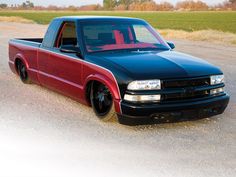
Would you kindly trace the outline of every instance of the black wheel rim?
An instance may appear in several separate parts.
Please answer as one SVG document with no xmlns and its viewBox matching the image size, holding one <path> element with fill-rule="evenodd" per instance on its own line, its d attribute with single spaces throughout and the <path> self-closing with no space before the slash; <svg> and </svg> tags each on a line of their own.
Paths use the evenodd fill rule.
<svg viewBox="0 0 236 177">
<path fill-rule="evenodd" d="M 97 115 L 101 116 L 105 116 L 110 110 L 111 109 L 113 100 L 112 101 L 112 96 L 108 88 L 104 85 L 101 84 L 96 87 L 94 87 L 93 94 L 93 107 L 94 107 L 97 114 Z"/>
<path fill-rule="evenodd" d="M 26 81 L 28 76 L 27 73 L 25 65 L 22 63 L 21 62 L 18 66 L 18 69 L 20 77 L 22 81 Z"/>
</svg>

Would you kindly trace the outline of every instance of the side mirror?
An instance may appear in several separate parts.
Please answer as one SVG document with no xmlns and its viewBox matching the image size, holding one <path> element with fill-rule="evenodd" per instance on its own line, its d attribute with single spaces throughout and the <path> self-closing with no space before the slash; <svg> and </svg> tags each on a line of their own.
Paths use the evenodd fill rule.
<svg viewBox="0 0 236 177">
<path fill-rule="evenodd" d="M 63 45 L 60 47 L 60 51 L 64 53 L 73 53 L 77 55 L 78 57 L 82 58 L 81 52 L 80 48 L 76 46 Z"/>
<path fill-rule="evenodd" d="M 60 47 L 60 51 L 64 53 L 81 53 L 80 50 L 80 48 L 75 46 L 67 46 L 65 45 Z"/>
<path fill-rule="evenodd" d="M 174 49 L 175 48 L 175 44 L 172 42 L 167 42 L 167 44 L 171 47 L 169 48 Z"/>
</svg>

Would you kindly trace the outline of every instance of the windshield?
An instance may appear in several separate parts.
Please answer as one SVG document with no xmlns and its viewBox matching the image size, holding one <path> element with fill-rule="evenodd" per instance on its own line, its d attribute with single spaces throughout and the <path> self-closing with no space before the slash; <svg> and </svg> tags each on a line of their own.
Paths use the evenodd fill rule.
<svg viewBox="0 0 236 177">
<path fill-rule="evenodd" d="M 105 51 L 124 50 L 168 50 L 169 48 L 165 41 L 161 37 L 156 31 L 152 29 L 152 27 L 147 24 L 143 23 L 127 22 L 128 23 L 108 22 L 101 22 L 95 23 L 89 22 L 91 23 L 86 23 L 82 24 L 82 33 L 87 52 L 101 52 Z"/>
</svg>

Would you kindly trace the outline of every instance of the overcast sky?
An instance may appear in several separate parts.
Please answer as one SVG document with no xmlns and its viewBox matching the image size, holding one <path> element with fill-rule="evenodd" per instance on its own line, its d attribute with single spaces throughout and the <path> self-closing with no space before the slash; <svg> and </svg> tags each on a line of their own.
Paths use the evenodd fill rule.
<svg viewBox="0 0 236 177">
<path fill-rule="evenodd" d="M 44 5 L 42 6 L 53 5 L 64 6 L 73 5 L 77 6 L 89 4 L 98 4 L 96 3 L 102 4 L 103 0 L 31 0 L 32 3 L 33 1 L 35 5 Z M 0 0 L 0 3 L 15 4 L 20 4 L 26 0 Z M 224 1 L 225 0 L 201 0 L 211 5 L 214 4 L 220 3 Z M 173 3 L 180 1 L 181 0 L 164 0 L 167 1 Z M 164 1 L 162 0 L 156 0 L 154 1 L 159 2 Z"/>
</svg>

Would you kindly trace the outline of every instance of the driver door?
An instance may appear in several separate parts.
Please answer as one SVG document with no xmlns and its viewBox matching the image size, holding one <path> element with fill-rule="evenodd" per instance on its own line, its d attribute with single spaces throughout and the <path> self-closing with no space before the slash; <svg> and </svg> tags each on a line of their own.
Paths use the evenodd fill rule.
<svg viewBox="0 0 236 177">
<path fill-rule="evenodd" d="M 68 48 L 72 47 L 73 48 L 79 48 L 75 22 L 64 22 L 61 27 L 57 35 L 54 46 L 47 59 L 42 60 L 39 62 L 41 71 L 46 74 L 42 76 L 41 80 L 43 85 L 66 95 L 81 100 L 81 94 L 82 89 L 81 84 L 81 76 L 82 68 L 81 70 L 82 65 L 79 57 L 74 53 L 66 53 L 61 51 L 60 49 L 63 45 Z"/>
</svg>

